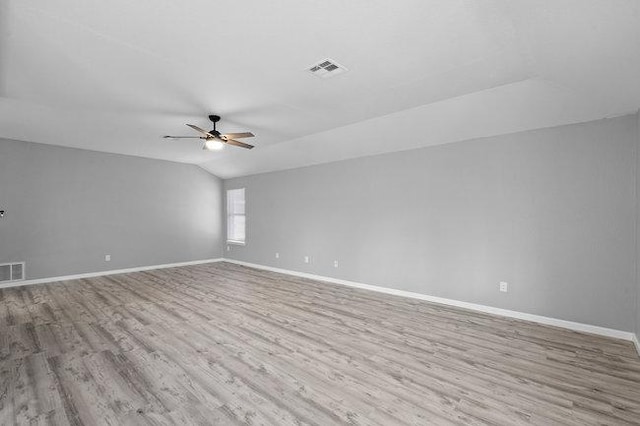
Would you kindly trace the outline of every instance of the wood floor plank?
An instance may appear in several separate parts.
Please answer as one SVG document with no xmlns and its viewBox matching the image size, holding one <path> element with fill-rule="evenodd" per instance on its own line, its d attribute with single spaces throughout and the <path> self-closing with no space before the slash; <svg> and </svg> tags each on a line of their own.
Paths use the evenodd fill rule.
<svg viewBox="0 0 640 426">
<path fill-rule="evenodd" d="M 422 301 L 366 291 L 224 263 L 216 263 L 75 280 L 44 285 L 0 290 L 0 425 L 209 425 L 213 424 L 316 425 L 344 424 L 359 425 L 522 425 L 640 425 L 640 360 L 631 343 Z"/>
</svg>

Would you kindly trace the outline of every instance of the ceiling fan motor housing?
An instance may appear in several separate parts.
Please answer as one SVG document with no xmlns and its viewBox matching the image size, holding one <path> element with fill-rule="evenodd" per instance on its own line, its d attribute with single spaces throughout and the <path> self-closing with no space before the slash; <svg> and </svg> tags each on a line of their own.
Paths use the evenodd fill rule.
<svg viewBox="0 0 640 426">
<path fill-rule="evenodd" d="M 217 115 L 209 115 L 208 117 L 213 123 L 213 128 L 209 133 L 213 135 L 215 138 L 222 139 L 219 132 L 216 129 L 216 124 L 219 120 L 220 122 L 221 117 Z"/>
</svg>

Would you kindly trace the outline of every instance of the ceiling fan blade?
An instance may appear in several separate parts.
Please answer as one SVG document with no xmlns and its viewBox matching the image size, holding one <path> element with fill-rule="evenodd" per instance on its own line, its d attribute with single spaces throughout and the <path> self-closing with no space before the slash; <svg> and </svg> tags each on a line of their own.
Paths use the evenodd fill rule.
<svg viewBox="0 0 640 426">
<path fill-rule="evenodd" d="M 197 139 L 201 139 L 204 137 L 196 136 L 178 136 L 164 135 L 166 136 L 162 136 L 162 138 L 167 139 L 190 139 L 194 138 Z"/>
<path fill-rule="evenodd" d="M 233 139 L 244 138 L 252 137 L 256 136 L 253 133 L 249 132 L 243 132 L 239 133 L 227 133 L 220 135 L 229 139 Z"/>
<path fill-rule="evenodd" d="M 195 130 L 203 134 L 208 137 L 214 137 L 214 135 L 203 129 L 191 124 L 186 124 L 186 125 Z"/>
<path fill-rule="evenodd" d="M 228 144 L 244 148 L 249 149 L 255 148 L 253 147 L 255 146 L 248 144 L 238 141 L 231 139 L 227 139 L 225 142 Z"/>
</svg>

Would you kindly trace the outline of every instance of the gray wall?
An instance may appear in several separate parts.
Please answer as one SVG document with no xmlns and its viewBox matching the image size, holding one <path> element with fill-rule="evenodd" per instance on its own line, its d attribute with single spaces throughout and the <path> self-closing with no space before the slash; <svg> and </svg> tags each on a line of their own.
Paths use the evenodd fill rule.
<svg viewBox="0 0 640 426">
<path fill-rule="evenodd" d="M 196 166 L 148 159 L 0 139 L 0 208 L 8 211 L 0 223 L 0 263 L 12 261 L 26 261 L 28 279 L 221 257 L 222 181 Z M 112 254 L 112 262 L 105 262 L 104 254 Z"/>
<path fill-rule="evenodd" d="M 635 238 L 636 208 L 635 181 L 638 124 L 636 115 L 471 141 L 228 180 L 225 188 L 246 187 L 248 224 L 246 247 L 233 246 L 224 256 L 245 261 L 531 313 L 629 331 L 635 328 L 636 317 Z M 508 281 L 509 293 L 498 292 L 498 281 Z M 304 254 L 312 257 L 311 264 L 303 264 Z M 333 260 L 339 260 L 339 269 L 333 267 Z"/>
<path fill-rule="evenodd" d="M 636 202 L 636 220 L 637 218 L 636 227 L 636 254 L 637 258 L 636 271 L 636 283 L 637 287 L 636 292 L 636 319 L 635 330 L 636 336 L 640 341 L 640 245 L 639 247 L 640 241 L 640 110 L 636 115 L 637 125 L 636 157 Z"/>
</svg>

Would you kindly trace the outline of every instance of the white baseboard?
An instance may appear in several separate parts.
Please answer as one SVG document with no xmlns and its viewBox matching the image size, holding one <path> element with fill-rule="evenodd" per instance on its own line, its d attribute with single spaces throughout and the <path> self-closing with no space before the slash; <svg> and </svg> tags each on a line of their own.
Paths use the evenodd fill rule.
<svg viewBox="0 0 640 426">
<path fill-rule="evenodd" d="M 453 306 L 486 313 L 544 324 L 569 329 L 575 331 L 588 333 L 621 339 L 634 342 L 640 356 L 640 346 L 634 333 L 581 323 L 564 320 L 482 305 L 407 291 L 366 284 L 329 277 L 267 266 L 225 258 L 223 261 L 245 266 L 305 278 L 337 284 L 389 294 L 423 300 L 435 303 Z"/>
<path fill-rule="evenodd" d="M 122 269 L 102 271 L 63 276 L 35 279 L 20 281 L 16 281 L 4 284 L 0 284 L 0 288 L 7 288 L 63 281 L 87 278 L 110 275 L 143 271 L 176 267 L 193 265 L 223 261 L 223 258 L 209 259 L 166 264 L 145 266 Z"/>
</svg>

